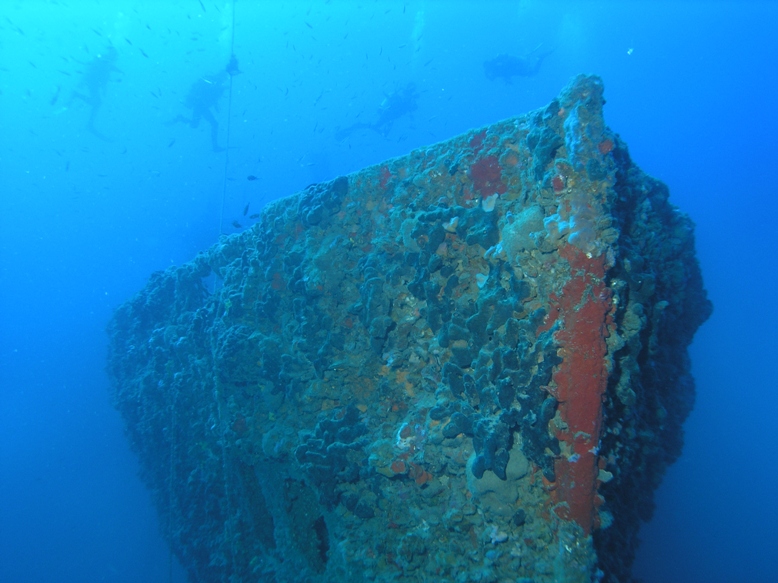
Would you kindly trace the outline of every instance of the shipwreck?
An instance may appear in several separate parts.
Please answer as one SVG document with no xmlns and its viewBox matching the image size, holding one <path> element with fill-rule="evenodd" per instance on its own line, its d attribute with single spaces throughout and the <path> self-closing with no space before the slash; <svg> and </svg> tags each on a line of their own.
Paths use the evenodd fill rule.
<svg viewBox="0 0 778 583">
<path fill-rule="evenodd" d="M 711 310 L 695 255 L 693 223 L 669 202 L 668 187 L 639 170 L 621 139 L 603 122 L 603 83 L 595 76 L 578 76 L 547 107 L 473 131 L 269 203 L 251 229 L 226 237 L 185 264 L 153 274 L 144 289 L 117 310 L 110 324 L 109 373 L 116 403 L 156 504 L 164 534 L 192 582 L 518 581 L 523 582 L 629 581 L 640 523 L 651 516 L 654 490 L 682 447 L 682 425 L 693 404 L 694 388 L 687 348 Z"/>
</svg>

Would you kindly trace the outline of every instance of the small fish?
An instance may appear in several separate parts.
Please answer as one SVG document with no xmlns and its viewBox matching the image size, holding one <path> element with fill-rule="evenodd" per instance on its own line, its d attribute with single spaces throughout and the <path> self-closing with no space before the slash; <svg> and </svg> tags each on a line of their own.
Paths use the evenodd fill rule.
<svg viewBox="0 0 778 583">
<path fill-rule="evenodd" d="M 25 35 L 24 31 L 17 26 L 7 17 L 5 17 L 5 20 L 11 25 L 12 29 L 22 35 Z"/>
<path fill-rule="evenodd" d="M 176 140 L 174 137 L 169 143 L 167 147 L 169 148 L 173 146 L 175 144 Z"/>
<path fill-rule="evenodd" d="M 124 40 L 131 46 L 133 46 L 133 43 L 130 41 L 131 40 L 125 37 Z"/>
<path fill-rule="evenodd" d="M 257 176 L 253 175 L 248 175 L 247 178 L 248 181 L 252 181 L 257 180 Z"/>
<path fill-rule="evenodd" d="M 259 218 L 261 216 L 260 213 L 256 213 L 249 216 L 250 221 L 251 220 L 254 220 Z"/>
<path fill-rule="evenodd" d="M 139 49 L 141 53 L 145 58 L 149 58 L 148 54 L 142 49 L 139 48 Z"/>
<path fill-rule="evenodd" d="M 198 0 L 201 7 L 204 12 L 206 11 L 205 5 L 203 4 L 202 0 Z"/>
<path fill-rule="evenodd" d="M 249 202 L 244 208 L 243 213 L 244 218 L 248 213 L 249 208 L 250 204 Z"/>
<path fill-rule="evenodd" d="M 50 101 L 50 105 L 53 106 L 55 105 L 59 97 L 61 88 L 60 86 L 57 86 L 55 93 Z"/>
<path fill-rule="evenodd" d="M 313 29 L 313 27 L 310 23 L 306 22 L 305 21 L 306 26 L 311 29 Z"/>
<path fill-rule="evenodd" d="M 241 229 L 242 227 L 242 226 L 238 221 L 234 220 L 231 223 L 233 227 L 237 229 Z"/>
<path fill-rule="evenodd" d="M 68 160 L 66 163 L 65 170 L 66 172 L 69 171 L 70 166 L 70 162 Z"/>
</svg>

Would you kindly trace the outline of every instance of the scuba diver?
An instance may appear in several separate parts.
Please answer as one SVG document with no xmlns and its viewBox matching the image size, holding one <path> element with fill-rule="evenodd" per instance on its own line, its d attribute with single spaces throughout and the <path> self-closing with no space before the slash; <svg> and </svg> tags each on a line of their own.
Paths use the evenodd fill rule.
<svg viewBox="0 0 778 583">
<path fill-rule="evenodd" d="M 494 58 L 483 63 L 484 71 L 488 80 L 493 80 L 497 78 L 503 78 L 508 85 L 512 82 L 512 78 L 520 76 L 524 77 L 537 75 L 544 59 L 554 52 L 554 49 L 540 53 L 536 52 L 541 48 L 542 44 L 520 58 L 506 54 L 501 54 Z"/>
<path fill-rule="evenodd" d="M 337 140 L 342 140 L 356 131 L 363 129 L 371 129 L 386 138 L 391 130 L 394 122 L 398 119 L 417 110 L 417 102 L 419 95 L 415 84 L 411 82 L 404 87 L 393 92 L 385 98 L 378 109 L 378 113 L 376 121 L 372 123 L 359 122 L 338 131 L 335 136 Z"/>
<path fill-rule="evenodd" d="M 69 104 L 76 98 L 80 99 L 91 107 L 87 128 L 92 134 L 105 142 L 111 140 L 97 130 L 95 124 L 97 115 L 102 105 L 103 96 L 112 73 L 122 73 L 115 65 L 118 53 L 115 47 L 109 45 L 104 54 L 99 54 L 89 63 L 79 83 L 79 87 L 86 87 L 87 93 L 73 91 Z"/>
<path fill-rule="evenodd" d="M 218 103 L 232 76 L 241 73 L 236 57 L 232 55 L 227 67 L 214 75 L 200 78 L 192 85 L 184 101 L 184 105 L 193 111 L 190 118 L 184 116 L 180 114 L 165 125 L 172 125 L 180 122 L 188 124 L 193 129 L 198 127 L 203 118 L 210 126 L 211 144 L 214 152 L 220 152 L 226 150 L 218 145 L 219 123 L 211 109 L 218 112 Z"/>
</svg>

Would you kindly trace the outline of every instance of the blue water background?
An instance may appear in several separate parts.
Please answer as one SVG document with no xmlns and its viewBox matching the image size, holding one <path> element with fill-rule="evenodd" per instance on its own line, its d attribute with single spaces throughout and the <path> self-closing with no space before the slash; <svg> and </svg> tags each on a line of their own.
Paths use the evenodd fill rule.
<svg viewBox="0 0 778 583">
<path fill-rule="evenodd" d="M 245 204 L 255 213 L 267 202 L 323 180 L 546 104 L 576 73 L 599 73 L 606 83 L 606 122 L 625 139 L 638 166 L 670 185 L 671 200 L 697 222 L 697 252 L 716 313 L 699 331 L 691 350 L 699 397 L 686 426 L 686 449 L 657 492 L 655 519 L 640 532 L 644 542 L 634 569 L 647 583 L 778 581 L 776 470 L 776 309 L 777 261 L 778 11 L 774 2 L 309 1 L 285 2 L 237 0 L 233 2 L 186 0 L 153 2 L 1 0 L 0 17 L 0 580 L 7 583 L 168 582 L 170 557 L 111 399 L 104 369 L 107 339 L 104 330 L 113 309 L 142 287 L 150 273 L 188 260 L 243 218 Z M 225 174 L 225 154 L 211 152 L 206 122 L 197 129 L 163 123 L 187 111 L 182 103 L 191 83 L 226 66 L 232 42 L 242 70 L 219 105 L 220 141 L 231 146 Z M 87 64 L 111 44 L 117 48 L 119 73 L 112 74 L 95 125 L 111 142 L 87 132 L 88 104 L 70 99 Z M 394 123 L 387 137 L 366 130 L 338 143 L 334 132 L 356 121 L 370 121 L 387 94 L 413 80 L 421 93 L 417 112 Z M 523 54 L 540 45 L 555 49 L 536 77 L 488 81 L 481 64 L 500 53 Z M 180 566 L 173 564 L 173 581 L 185 580 Z"/>
</svg>

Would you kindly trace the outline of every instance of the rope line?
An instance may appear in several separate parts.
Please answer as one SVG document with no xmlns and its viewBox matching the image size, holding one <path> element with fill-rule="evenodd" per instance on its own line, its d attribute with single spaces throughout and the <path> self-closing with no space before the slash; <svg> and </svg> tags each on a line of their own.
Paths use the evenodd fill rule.
<svg viewBox="0 0 778 583">
<path fill-rule="evenodd" d="M 235 535 L 234 537 L 233 511 L 230 498 L 232 493 L 230 487 L 228 465 L 228 453 L 226 443 L 226 425 L 227 421 L 222 414 L 222 403 L 220 387 L 217 379 L 214 394 L 219 422 L 220 439 L 222 450 L 222 467 L 224 483 L 224 491 L 225 505 L 227 510 L 223 528 L 225 540 L 229 541 L 230 563 L 230 571 L 234 573 L 237 553 Z M 232 99 L 233 91 L 233 74 L 230 72 L 227 132 L 227 137 L 223 186 L 222 207 L 220 215 L 220 235 L 223 234 L 223 220 L 227 187 L 227 179 L 230 145 Z M 235 0 L 231 0 L 232 10 L 232 28 L 230 48 L 230 60 L 234 56 L 235 19 Z"/>
<path fill-rule="evenodd" d="M 169 507 L 168 524 L 169 550 L 169 561 L 168 565 L 169 583 L 173 583 L 173 549 L 174 545 L 173 534 L 174 498 L 174 481 L 175 477 L 174 468 L 175 443 L 176 437 L 175 399 L 176 393 L 173 394 L 170 415 L 170 455 L 169 478 L 169 498 L 168 503 Z"/>
<path fill-rule="evenodd" d="M 227 177 L 229 164 L 230 146 L 232 100 L 233 94 L 233 74 L 229 72 L 229 82 L 228 103 L 227 136 L 225 157 L 223 177 L 223 188 L 219 222 L 219 235 L 224 234 L 223 225 L 224 213 L 226 201 L 227 187 Z M 232 0 L 232 27 L 230 47 L 230 58 L 232 59 L 234 52 L 235 20 L 235 0 Z"/>
</svg>

